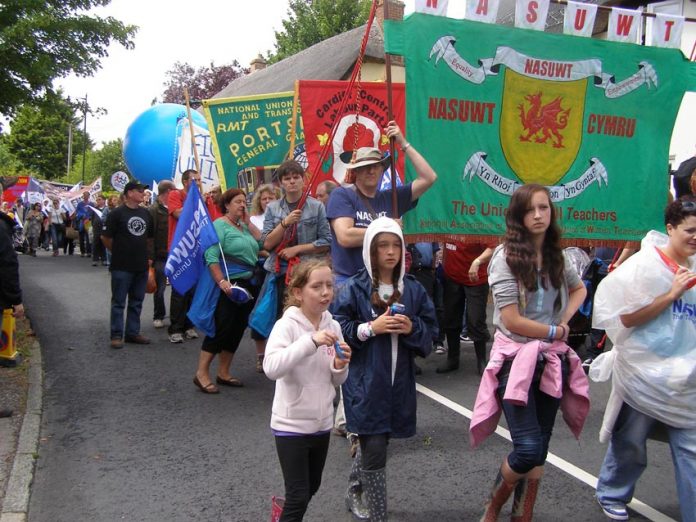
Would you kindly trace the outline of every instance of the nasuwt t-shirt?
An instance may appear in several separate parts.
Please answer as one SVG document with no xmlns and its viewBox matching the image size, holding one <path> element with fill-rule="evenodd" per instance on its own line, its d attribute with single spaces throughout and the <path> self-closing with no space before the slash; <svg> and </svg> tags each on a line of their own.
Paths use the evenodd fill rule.
<svg viewBox="0 0 696 522">
<path fill-rule="evenodd" d="M 327 207 L 327 218 L 331 220 L 342 217 L 351 217 L 354 221 L 354 228 L 367 228 L 372 221 L 378 217 L 387 216 L 392 216 L 391 190 L 378 191 L 374 198 L 366 198 L 372 208 L 371 210 L 357 193 L 354 186 L 336 188 L 331 194 Z M 344 248 L 338 242 L 332 226 L 332 242 L 331 251 L 332 263 L 335 273 L 346 276 L 352 276 L 365 266 L 362 257 L 362 247 Z M 398 216 L 401 217 L 406 212 L 416 206 L 417 201 L 411 201 L 412 197 L 411 182 L 408 185 L 397 187 Z"/>
</svg>

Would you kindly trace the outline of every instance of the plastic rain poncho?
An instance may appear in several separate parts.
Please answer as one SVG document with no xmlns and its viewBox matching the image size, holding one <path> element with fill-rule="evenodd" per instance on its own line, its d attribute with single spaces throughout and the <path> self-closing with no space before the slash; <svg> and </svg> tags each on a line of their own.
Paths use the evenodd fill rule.
<svg viewBox="0 0 696 522">
<path fill-rule="evenodd" d="M 595 381 L 604 381 L 612 377 L 612 390 L 600 434 L 600 442 L 608 441 L 622 402 L 647 415 L 675 428 L 696 428 L 696 287 L 692 287 L 654 319 L 642 325 L 630 328 L 624 327 L 619 316 L 637 311 L 652 303 L 654 299 L 670 290 L 675 277 L 655 248 L 667 246 L 668 236 L 651 230 L 641 242 L 641 250 L 608 275 L 599 286 L 595 297 L 593 323 L 594 328 L 604 329 L 614 345 L 612 350 L 599 356 L 592 364 L 589 376 Z M 689 259 L 690 270 L 696 270 L 696 255 Z"/>
</svg>

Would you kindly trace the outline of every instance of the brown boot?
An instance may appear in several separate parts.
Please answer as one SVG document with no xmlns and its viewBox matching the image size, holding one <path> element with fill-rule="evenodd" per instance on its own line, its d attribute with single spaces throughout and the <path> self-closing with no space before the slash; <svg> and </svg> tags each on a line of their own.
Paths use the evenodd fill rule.
<svg viewBox="0 0 696 522">
<path fill-rule="evenodd" d="M 513 508 L 511 515 L 511 522 L 531 522 L 533 519 L 533 511 L 540 481 L 540 479 L 529 478 L 520 480 L 515 489 Z"/>
<path fill-rule="evenodd" d="M 504 480 L 501 469 L 496 477 L 494 485 L 491 491 L 485 511 L 481 517 L 480 522 L 496 522 L 502 508 L 512 493 L 515 488 L 516 483 L 509 483 Z"/>
</svg>

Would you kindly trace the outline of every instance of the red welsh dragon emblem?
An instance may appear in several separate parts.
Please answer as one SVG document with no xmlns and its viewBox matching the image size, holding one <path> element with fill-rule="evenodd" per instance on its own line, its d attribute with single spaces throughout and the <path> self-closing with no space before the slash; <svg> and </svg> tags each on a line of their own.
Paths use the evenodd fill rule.
<svg viewBox="0 0 696 522">
<path fill-rule="evenodd" d="M 546 143 L 550 137 L 554 148 L 564 148 L 563 141 L 563 136 L 558 132 L 567 126 L 570 109 L 563 109 L 561 105 L 562 98 L 559 96 L 552 101 L 543 105 L 542 102 L 542 92 L 537 92 L 539 93 L 526 95 L 524 99 L 531 104 L 530 108 L 526 111 L 523 103 L 519 103 L 520 120 L 527 134 L 520 135 L 520 141 L 529 141 L 533 138 L 536 143 Z"/>
</svg>

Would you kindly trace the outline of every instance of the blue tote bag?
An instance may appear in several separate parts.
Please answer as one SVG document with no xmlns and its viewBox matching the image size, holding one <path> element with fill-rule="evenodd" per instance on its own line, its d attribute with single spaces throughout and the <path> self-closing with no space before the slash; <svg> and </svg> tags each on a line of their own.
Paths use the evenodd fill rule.
<svg viewBox="0 0 696 522">
<path fill-rule="evenodd" d="M 271 273 L 268 273 L 265 279 L 258 298 L 254 307 L 250 315 L 248 325 L 262 336 L 268 338 L 274 325 L 276 320 L 278 297 L 276 278 L 285 276 Z"/>
</svg>

